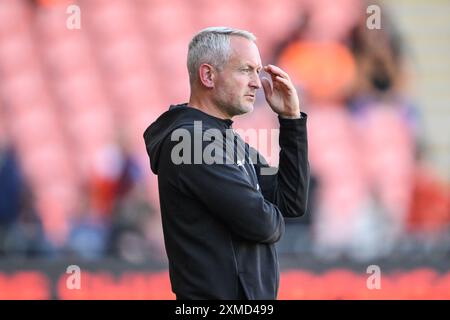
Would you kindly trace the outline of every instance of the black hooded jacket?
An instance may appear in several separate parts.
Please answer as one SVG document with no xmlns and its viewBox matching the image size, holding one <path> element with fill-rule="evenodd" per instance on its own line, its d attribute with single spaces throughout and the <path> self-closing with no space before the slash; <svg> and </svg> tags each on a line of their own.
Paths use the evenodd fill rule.
<svg viewBox="0 0 450 320">
<path fill-rule="evenodd" d="M 184 104 L 171 107 L 146 129 L 144 137 L 152 171 L 158 175 L 159 192 L 165 244 L 169 262 L 169 271 L 173 291 L 178 298 L 191 299 L 238 299 L 243 297 L 249 299 L 276 299 L 279 283 L 278 260 L 274 245 L 284 233 L 284 217 L 297 217 L 305 214 L 309 179 L 309 169 L 307 152 L 306 113 L 299 119 L 279 119 L 280 125 L 279 143 L 281 148 L 278 172 L 269 176 L 266 171 L 269 167 L 260 154 L 255 162 L 251 156 L 253 150 L 234 133 L 233 138 L 245 145 L 245 149 L 241 154 L 236 148 L 234 157 L 224 152 L 224 161 L 213 163 L 198 158 L 205 154 L 216 154 L 223 145 L 218 143 L 226 140 L 226 132 L 232 132 L 232 121 L 220 119 Z M 210 138 L 210 129 L 218 129 L 224 140 Z M 216 153 L 210 153 L 212 146 L 217 146 Z M 197 129 L 201 123 L 201 135 Z"/>
</svg>

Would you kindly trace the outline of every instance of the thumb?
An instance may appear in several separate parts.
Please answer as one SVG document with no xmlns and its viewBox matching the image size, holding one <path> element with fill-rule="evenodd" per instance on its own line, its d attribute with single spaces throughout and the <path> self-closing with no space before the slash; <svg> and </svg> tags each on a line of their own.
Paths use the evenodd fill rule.
<svg viewBox="0 0 450 320">
<path fill-rule="evenodd" d="M 271 98 L 272 94 L 272 87 L 270 82 L 268 78 L 263 77 L 261 80 L 262 85 L 266 100 L 269 100 Z"/>
</svg>

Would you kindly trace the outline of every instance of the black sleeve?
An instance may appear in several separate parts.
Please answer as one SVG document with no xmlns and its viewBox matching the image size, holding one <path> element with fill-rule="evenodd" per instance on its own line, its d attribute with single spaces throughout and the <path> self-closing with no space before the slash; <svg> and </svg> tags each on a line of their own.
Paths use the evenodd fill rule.
<svg viewBox="0 0 450 320">
<path fill-rule="evenodd" d="M 280 129 L 279 143 L 280 147 L 279 164 L 278 170 L 269 166 L 264 158 L 261 155 L 258 162 L 254 164 L 257 173 L 260 186 L 265 199 L 278 206 L 284 217 L 299 217 L 305 214 L 307 207 L 309 180 L 310 172 L 308 158 L 307 133 L 306 125 L 307 119 L 307 115 L 303 113 L 301 119 L 284 119 L 279 117 Z"/>
<path fill-rule="evenodd" d="M 260 243 L 274 243 L 278 241 L 284 232 L 284 220 L 279 208 L 265 199 L 263 195 L 245 178 L 245 173 L 234 164 L 215 164 L 181 164 L 174 166 L 177 171 L 180 186 L 183 190 L 202 203 L 209 212 L 227 225 L 234 234 L 247 240 Z"/>
</svg>

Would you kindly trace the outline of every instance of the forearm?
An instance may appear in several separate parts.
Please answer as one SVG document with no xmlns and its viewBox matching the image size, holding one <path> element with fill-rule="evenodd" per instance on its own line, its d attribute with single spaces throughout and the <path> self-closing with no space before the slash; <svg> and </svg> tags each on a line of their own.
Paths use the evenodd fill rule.
<svg viewBox="0 0 450 320">
<path fill-rule="evenodd" d="M 286 119 L 279 116 L 280 126 L 280 134 L 279 143 L 281 147 L 278 173 L 276 180 L 276 187 L 274 193 L 274 203 L 278 205 L 283 215 L 287 217 L 297 217 L 305 214 L 308 195 L 309 177 L 308 149 L 307 138 L 307 129 L 306 127 L 307 115 L 302 113 L 300 118 L 294 119 Z"/>
</svg>

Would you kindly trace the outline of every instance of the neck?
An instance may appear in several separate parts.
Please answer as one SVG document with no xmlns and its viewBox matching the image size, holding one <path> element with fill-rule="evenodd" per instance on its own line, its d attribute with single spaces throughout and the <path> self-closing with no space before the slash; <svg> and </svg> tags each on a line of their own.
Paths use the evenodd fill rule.
<svg viewBox="0 0 450 320">
<path fill-rule="evenodd" d="M 191 92 L 191 93 L 188 105 L 192 107 L 201 110 L 201 111 L 217 118 L 224 119 L 230 119 L 230 121 L 232 117 L 225 112 L 218 106 L 207 96 L 198 95 Z"/>
</svg>

